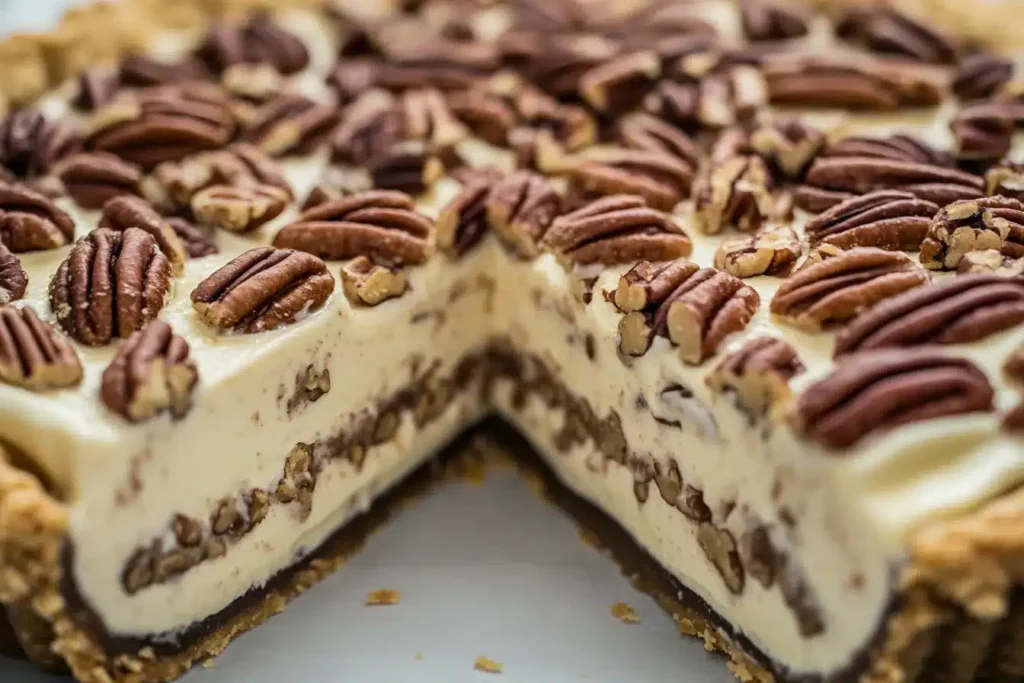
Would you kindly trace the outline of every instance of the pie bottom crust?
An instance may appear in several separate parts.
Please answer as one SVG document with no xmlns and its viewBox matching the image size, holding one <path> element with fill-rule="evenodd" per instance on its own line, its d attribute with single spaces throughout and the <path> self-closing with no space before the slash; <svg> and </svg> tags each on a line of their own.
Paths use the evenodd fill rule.
<svg viewBox="0 0 1024 683">
<path fill-rule="evenodd" d="M 470 432 L 374 503 L 367 512 L 348 522 L 308 557 L 207 620 L 191 628 L 178 649 L 109 637 L 78 595 L 67 570 L 73 548 L 67 537 L 68 511 L 59 496 L 10 451 L 0 451 L 0 596 L 7 617 L 0 632 L 0 647 L 9 652 L 19 649 L 30 659 L 50 669 L 68 668 L 83 683 L 136 683 L 173 680 L 197 663 L 220 654 L 233 638 L 283 610 L 287 603 L 342 565 L 368 537 L 413 500 L 452 477 L 476 476 L 489 464 L 512 461 L 541 492 L 578 522 L 584 538 L 608 552 L 639 589 L 651 595 L 678 622 L 680 633 L 701 638 L 708 649 L 724 653 L 731 671 L 742 681 L 812 681 L 787 675 L 652 559 L 613 520 L 562 485 L 512 428 L 493 418 Z M 920 529 L 908 545 L 908 561 L 896 579 L 887 616 L 869 645 L 843 669 L 822 680 L 876 683 L 1019 681 L 1024 675 L 1024 490 L 1016 489 L 965 515 Z M 522 358 L 500 346 L 484 354 L 477 365 L 478 381 L 463 389 L 487 391 L 493 380 L 517 381 Z M 550 376 L 547 382 L 572 400 L 582 402 Z M 535 382 L 513 388 L 525 395 L 544 385 Z"/>
</svg>

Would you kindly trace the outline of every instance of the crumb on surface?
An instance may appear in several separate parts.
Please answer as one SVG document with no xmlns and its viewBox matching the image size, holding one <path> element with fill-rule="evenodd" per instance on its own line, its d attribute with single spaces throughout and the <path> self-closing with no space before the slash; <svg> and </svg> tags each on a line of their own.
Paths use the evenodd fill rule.
<svg viewBox="0 0 1024 683">
<path fill-rule="evenodd" d="M 639 617 L 633 607 L 624 602 L 617 602 L 612 605 L 610 610 L 612 615 L 621 622 L 631 624 L 635 624 L 640 622 Z"/>
<path fill-rule="evenodd" d="M 481 655 L 474 660 L 474 669 L 483 672 L 491 674 L 501 674 L 503 671 L 504 665 L 500 662 L 491 659 L 485 656 Z"/>
<path fill-rule="evenodd" d="M 367 595 L 365 603 L 368 606 L 380 606 L 393 605 L 398 603 L 400 598 L 400 592 L 393 589 L 383 588 L 372 591 Z"/>
</svg>

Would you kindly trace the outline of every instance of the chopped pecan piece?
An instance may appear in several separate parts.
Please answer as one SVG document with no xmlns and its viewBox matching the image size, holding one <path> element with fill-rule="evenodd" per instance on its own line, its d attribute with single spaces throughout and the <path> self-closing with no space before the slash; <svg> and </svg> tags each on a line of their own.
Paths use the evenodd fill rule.
<svg viewBox="0 0 1024 683">
<path fill-rule="evenodd" d="M 642 112 L 633 112 L 618 119 L 616 126 L 618 140 L 624 147 L 645 151 L 666 153 L 689 164 L 694 172 L 704 156 L 700 149 L 687 133 L 665 120 Z"/>
<path fill-rule="evenodd" d="M 460 193 L 449 202 L 441 211 L 436 222 L 437 244 L 448 255 L 456 258 L 464 254 L 481 241 L 487 231 L 488 225 L 486 205 L 493 186 L 497 181 L 493 178 L 481 175 L 470 179 L 464 184 Z"/>
<path fill-rule="evenodd" d="M 342 266 L 341 275 L 343 292 L 353 305 L 362 306 L 375 306 L 388 299 L 401 296 L 407 290 L 408 282 L 405 273 L 396 268 L 378 265 L 365 256 L 358 256 Z"/>
<path fill-rule="evenodd" d="M 775 0 L 741 0 L 739 6 L 742 29 L 747 39 L 753 41 L 776 41 L 797 38 L 808 34 L 809 13 L 799 6 Z"/>
<path fill-rule="evenodd" d="M 191 258 L 198 258 L 218 253 L 219 250 L 210 230 L 196 226 L 186 219 L 178 217 L 170 217 L 165 219 L 167 223 L 172 229 L 181 241 L 187 254 Z"/>
<path fill-rule="evenodd" d="M 455 117 L 448 105 L 447 101 L 440 91 L 433 89 L 418 89 L 407 91 L 400 96 L 399 103 L 402 113 L 402 127 L 405 139 L 421 142 L 431 153 L 442 154 L 467 137 L 468 131 Z"/>
<path fill-rule="evenodd" d="M 993 410 L 994 392 L 985 374 L 969 360 L 947 355 L 934 348 L 922 347 L 913 349 L 882 349 L 853 354 L 840 360 L 833 372 L 805 390 L 795 403 L 792 416 L 795 427 L 806 437 L 830 449 L 845 450 L 855 445 L 865 437 L 913 422 Z"/>
<path fill-rule="evenodd" d="M 986 191 L 989 196 L 999 195 L 1024 202 L 1024 163 L 1018 163 L 1010 161 L 1004 161 L 991 167 L 985 175 Z"/>
<path fill-rule="evenodd" d="M 410 141 L 395 146 L 374 158 L 369 167 L 373 187 L 383 190 L 391 190 L 414 195 L 420 194 L 434 185 L 444 175 L 444 163 L 430 151 L 424 143 L 417 141 Z"/>
<path fill-rule="evenodd" d="M 83 373 L 79 359 L 73 346 L 59 331 L 39 318 L 33 309 L 27 306 L 19 309 L 11 306 L 1 306 L 0 311 L 0 381 L 36 391 L 77 386 L 81 381 Z"/>
<path fill-rule="evenodd" d="M 340 105 L 347 105 L 354 101 L 362 94 L 371 90 L 376 86 L 382 67 L 381 61 L 375 57 L 355 57 L 340 59 L 328 74 L 325 81 L 337 93 Z"/>
<path fill-rule="evenodd" d="M 108 153 L 98 152 L 94 153 L 80 153 L 69 158 L 59 165 L 58 174 L 68 193 L 79 205 L 87 209 L 99 209 L 111 198 L 122 195 L 138 195 L 140 191 L 139 186 L 142 179 L 142 172 L 138 167 Z"/>
<path fill-rule="evenodd" d="M 1024 258 L 1013 259 L 1005 256 L 995 249 L 967 252 L 961 259 L 956 271 L 961 274 L 982 273 L 996 274 L 1002 277 L 1013 277 L 1024 275 Z"/>
<path fill-rule="evenodd" d="M 926 284 L 929 280 L 929 275 L 906 254 L 869 247 L 857 247 L 817 262 L 810 261 L 782 283 L 772 299 L 770 310 L 782 320 L 802 329 L 817 331 L 830 324 L 846 321 L 884 300 L 901 292 Z"/>
<path fill-rule="evenodd" d="M 109 343 L 113 337 L 127 338 L 155 318 L 164 305 L 171 281 L 171 265 L 152 235 L 139 228 L 130 227 L 123 231 L 101 228 L 94 230 L 78 241 L 58 269 L 49 286 L 50 305 L 60 325 L 72 337 L 85 345 L 100 346 Z"/>
<path fill-rule="evenodd" d="M 312 255 L 290 249 L 279 249 L 271 247 L 258 247 L 239 255 L 198 284 L 191 294 L 193 305 L 203 319 L 212 326 L 225 330 L 232 329 L 241 333 L 256 333 L 275 329 L 297 322 L 323 306 L 334 289 L 334 280 L 322 260 Z"/>
<path fill-rule="evenodd" d="M 753 235 L 739 237 L 723 241 L 715 255 L 715 267 L 739 278 L 745 278 L 761 275 L 784 276 L 788 275 L 804 251 L 798 235 L 788 226 L 769 226 Z"/>
<path fill-rule="evenodd" d="M 396 191 L 377 190 L 356 193 L 335 201 L 320 204 L 304 212 L 292 223 L 286 226 L 275 236 L 274 245 L 281 248 L 296 249 L 331 260 L 368 256 L 377 264 L 387 265 L 419 264 L 426 261 L 430 254 L 430 236 L 433 230 L 432 221 L 415 211 L 414 203 L 408 195 Z"/>
<path fill-rule="evenodd" d="M 694 178 L 694 169 L 688 162 L 666 152 L 598 146 L 587 149 L 569 159 L 567 173 L 573 186 L 590 196 L 603 196 L 624 194 L 639 195 L 654 208 L 669 211 L 689 195 Z"/>
<path fill-rule="evenodd" d="M 1014 259 L 1024 257 L 1024 203 L 1004 197 L 991 197 L 982 199 L 956 202 L 945 207 L 935 216 L 921 245 L 920 260 L 925 267 L 936 269 L 956 269 L 966 254 L 974 251 L 999 250 L 1003 255 Z"/>
<path fill-rule="evenodd" d="M 773 164 L 785 177 L 793 179 L 801 177 L 815 157 L 824 149 L 827 139 L 825 133 L 797 119 L 787 119 L 767 125 L 763 125 L 754 130 L 750 137 L 750 148 Z"/>
<path fill-rule="evenodd" d="M 954 94 L 963 101 L 979 100 L 993 96 L 998 92 L 1012 79 L 1014 70 L 1014 61 L 989 53 L 982 52 L 966 57 L 961 60 L 953 77 L 951 87 Z"/>
<path fill-rule="evenodd" d="M 575 211 L 556 218 L 541 240 L 541 246 L 559 254 L 575 265 L 592 264 L 612 265 L 641 260 L 664 261 L 687 255 L 692 251 L 692 243 L 671 215 L 648 206 L 642 197 L 631 195 L 616 195 L 597 200 Z"/>
<path fill-rule="evenodd" d="M 184 264 L 187 256 L 184 244 L 170 225 L 150 204 L 143 199 L 131 196 L 121 196 L 109 200 L 104 206 L 98 227 L 121 231 L 131 228 L 141 229 L 153 237 L 157 245 L 170 262 L 174 275 L 181 275 L 184 269 Z"/>
<path fill-rule="evenodd" d="M 262 104 L 267 102 L 279 93 L 283 86 L 283 79 L 279 72 L 268 64 L 243 64 L 235 65 L 225 70 L 221 77 L 220 82 L 226 91 L 240 99 L 253 104 Z"/>
<path fill-rule="evenodd" d="M 857 8 L 850 10 L 837 27 L 837 34 L 846 39 L 862 44 L 867 48 L 878 52 L 912 58 L 922 62 L 938 64 L 952 64 L 957 60 L 958 50 L 955 43 L 937 30 L 903 13 L 888 7 L 878 6 L 870 8 Z"/>
<path fill-rule="evenodd" d="M 701 270 L 696 264 L 680 259 L 666 263 L 640 262 L 621 278 L 614 299 L 617 307 L 628 313 L 619 323 L 621 351 L 629 355 L 642 355 L 649 347 L 655 334 L 666 337 L 679 347 L 683 361 L 696 366 L 714 354 L 727 337 L 746 328 L 760 304 L 757 292 L 729 274 L 710 268 Z"/>
<path fill-rule="evenodd" d="M 1011 150 L 1015 125 L 1015 121 L 1008 106 L 995 102 L 984 102 L 969 105 L 957 113 L 950 126 L 956 140 L 956 156 L 962 160 L 999 160 Z"/>
<path fill-rule="evenodd" d="M 28 277 L 18 257 L 0 241 L 0 305 L 4 305 L 23 297 L 28 283 Z"/>
<path fill-rule="evenodd" d="M 0 120 L 0 166 L 19 178 L 27 179 L 46 174 L 57 161 L 75 152 L 78 146 L 78 141 L 72 130 L 61 123 L 47 121 L 42 112 L 32 106 L 13 110 L 4 119 Z"/>
<path fill-rule="evenodd" d="M 819 211 L 844 201 L 852 196 L 884 189 L 910 192 L 920 199 L 932 202 L 941 206 L 963 199 L 983 197 L 983 181 L 980 177 L 955 169 L 929 164 L 871 157 L 827 157 L 816 158 L 808 172 L 802 192 L 808 189 L 819 192 L 824 192 L 832 199 L 825 205 L 815 204 Z M 802 198 L 798 196 L 798 205 L 805 206 L 807 194 Z"/>
<path fill-rule="evenodd" d="M 117 72 L 112 68 L 100 66 L 86 69 L 79 75 L 78 84 L 78 90 L 72 102 L 73 106 L 82 111 L 91 112 L 109 104 L 115 98 L 119 85 Z"/>
<path fill-rule="evenodd" d="M 262 226 L 280 215 L 289 203 L 290 195 L 279 187 L 267 184 L 237 185 L 212 185 L 198 192 L 191 199 L 192 214 L 200 225 L 242 233 L 250 232 Z"/>
<path fill-rule="evenodd" d="M 717 234 L 730 224 L 747 232 L 757 230 L 774 211 L 776 203 L 770 191 L 774 183 L 770 170 L 762 158 L 746 152 L 747 136 L 739 130 L 729 129 L 721 134 L 712 151 L 710 162 L 703 170 L 695 185 L 694 194 L 694 222 L 701 231 L 707 234 Z"/>
<path fill-rule="evenodd" d="M 185 339 L 175 334 L 166 322 L 153 320 L 122 344 L 102 375 L 99 395 L 107 408 L 132 422 L 142 422 L 168 410 L 175 419 L 183 418 L 191 408 L 193 391 L 198 381 L 198 372 L 194 363 L 189 357 L 190 349 Z"/>
<path fill-rule="evenodd" d="M 844 249 L 860 246 L 870 246 L 893 250 L 917 250 L 927 235 L 932 218 L 939 212 L 939 206 L 931 202 L 917 198 L 911 193 L 893 190 L 880 190 L 849 199 L 835 206 L 811 220 L 805 226 L 805 232 L 813 245 L 822 243 L 831 244 Z"/>
<path fill-rule="evenodd" d="M 683 74 L 675 79 L 663 79 L 644 100 L 643 105 L 648 111 L 683 126 L 701 125 L 716 128 L 723 128 L 751 118 L 769 101 L 768 84 L 759 70 L 751 65 L 721 62 L 719 52 L 689 54 L 681 60 Z"/>
<path fill-rule="evenodd" d="M 835 350 L 837 356 L 868 349 L 913 346 L 927 344 L 957 344 L 978 341 L 996 333 L 1024 323 L 1024 281 L 995 275 L 975 274 L 949 279 L 933 285 L 904 292 L 881 303 L 857 317 L 837 336 Z"/>
<path fill-rule="evenodd" d="M 300 94 L 281 94 L 259 108 L 243 129 L 242 138 L 263 152 L 272 156 L 298 155 L 311 153 L 327 138 L 338 122 L 338 112 L 334 107 L 316 102 Z"/>
<path fill-rule="evenodd" d="M 235 131 L 236 124 L 232 101 L 221 88 L 208 83 L 189 83 L 176 86 L 161 86 L 145 89 L 114 101 L 94 114 L 85 144 L 88 149 L 108 152 L 148 170 L 165 161 L 179 160 L 198 152 L 222 147 L 229 142 Z"/>
<path fill-rule="evenodd" d="M 16 253 L 50 249 L 66 245 L 73 239 L 75 227 L 72 218 L 55 204 L 53 200 L 18 183 L 6 183 L 0 180 L 0 241 L 11 251 Z"/>
<path fill-rule="evenodd" d="M 579 79 L 579 95 L 597 112 L 607 115 L 612 115 L 629 110 L 639 103 L 661 74 L 661 61 L 656 53 L 647 50 L 634 53 L 616 56 L 586 71 Z"/>
<path fill-rule="evenodd" d="M 555 218 L 561 212 L 561 199 L 546 179 L 530 171 L 519 171 L 503 179 L 495 184 L 485 202 L 487 217 L 500 239 L 518 255 L 525 258 L 533 258 L 540 253 L 539 244 Z"/>
<path fill-rule="evenodd" d="M 579 150 L 595 142 L 597 135 L 597 124 L 592 115 L 585 109 L 576 105 L 563 104 L 531 86 L 521 86 L 513 98 L 513 104 L 522 122 L 533 130 L 546 132 L 563 149 L 570 152 Z"/>
<path fill-rule="evenodd" d="M 745 578 L 744 568 L 739 556 L 735 539 L 728 530 L 714 526 L 711 522 L 704 522 L 699 525 L 697 532 L 697 540 L 707 558 L 716 569 L 730 592 L 737 595 L 741 594 L 744 588 Z"/>
<path fill-rule="evenodd" d="M 759 337 L 746 342 L 741 348 L 724 358 L 706 378 L 707 385 L 717 393 L 734 392 L 741 407 L 753 417 L 765 415 L 786 403 L 790 395 L 789 382 L 794 376 L 802 373 L 805 369 L 794 348 L 784 340 L 768 337 Z"/>
</svg>

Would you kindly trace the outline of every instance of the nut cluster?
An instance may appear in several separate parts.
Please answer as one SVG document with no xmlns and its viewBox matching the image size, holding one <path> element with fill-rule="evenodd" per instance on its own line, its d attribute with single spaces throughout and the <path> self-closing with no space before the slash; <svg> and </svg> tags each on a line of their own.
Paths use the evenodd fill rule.
<svg viewBox="0 0 1024 683">
<path fill-rule="evenodd" d="M 998 196 L 983 199 L 958 201 L 947 206 L 936 214 L 921 245 L 920 261 L 925 267 L 933 269 L 957 269 L 966 255 L 975 252 L 994 250 L 1011 259 L 1024 258 L 1024 203 L 1017 200 Z"/>
</svg>

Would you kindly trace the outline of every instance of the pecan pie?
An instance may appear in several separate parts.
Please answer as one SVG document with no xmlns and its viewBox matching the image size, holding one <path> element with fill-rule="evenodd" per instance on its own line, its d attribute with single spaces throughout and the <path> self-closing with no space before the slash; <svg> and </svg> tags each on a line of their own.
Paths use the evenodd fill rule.
<svg viewBox="0 0 1024 683">
<path fill-rule="evenodd" d="M 84 683 L 152 683 L 177 679 L 339 566 L 346 550 L 438 473 L 434 453 L 481 421 L 492 439 L 518 431 L 534 448 L 520 460 L 550 483 L 558 501 L 674 614 L 682 631 L 723 654 L 740 680 L 758 683 L 1005 683 L 1024 680 L 1024 94 L 1019 0 L 815 0 L 415 0 L 374 4 L 351 0 L 125 0 L 76 7 L 52 34 L 0 41 L 0 645 Z"/>
</svg>

